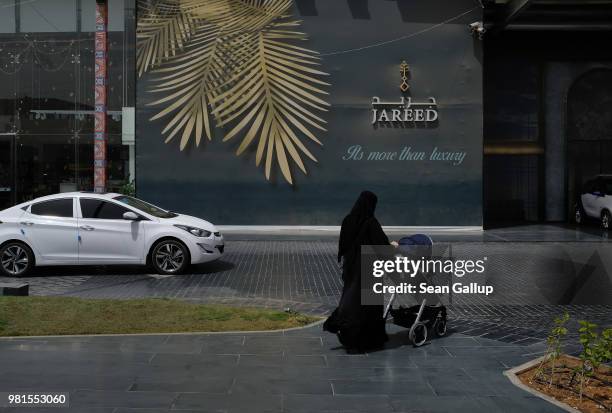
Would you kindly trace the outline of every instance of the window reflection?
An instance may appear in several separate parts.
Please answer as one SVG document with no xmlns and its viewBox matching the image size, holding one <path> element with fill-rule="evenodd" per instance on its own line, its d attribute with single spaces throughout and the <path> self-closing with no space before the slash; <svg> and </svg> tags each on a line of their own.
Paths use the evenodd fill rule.
<svg viewBox="0 0 612 413">
<path fill-rule="evenodd" d="M 21 31 L 26 32 L 74 32 L 77 28 L 77 13 L 76 0 L 52 0 L 54 1 L 44 0 L 46 1 L 20 2 Z"/>
</svg>

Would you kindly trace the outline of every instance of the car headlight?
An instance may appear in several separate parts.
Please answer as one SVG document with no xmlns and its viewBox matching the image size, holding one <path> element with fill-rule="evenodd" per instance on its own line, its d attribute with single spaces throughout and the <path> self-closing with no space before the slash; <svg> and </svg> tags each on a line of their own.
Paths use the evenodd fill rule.
<svg viewBox="0 0 612 413">
<path fill-rule="evenodd" d="M 209 238 L 212 233 L 212 232 L 205 230 L 199 228 L 182 225 L 175 225 L 175 226 L 188 232 L 197 237 L 207 238 L 208 236 Z"/>
</svg>

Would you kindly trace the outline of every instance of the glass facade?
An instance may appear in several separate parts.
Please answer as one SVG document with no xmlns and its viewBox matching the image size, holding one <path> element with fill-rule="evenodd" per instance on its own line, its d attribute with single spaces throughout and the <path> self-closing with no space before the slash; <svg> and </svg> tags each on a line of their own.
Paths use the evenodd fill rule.
<svg viewBox="0 0 612 413">
<path fill-rule="evenodd" d="M 0 208 L 52 193 L 93 189 L 94 40 L 95 20 L 95 0 L 22 1 L 16 0 L 0 0 L 0 129 Z M 122 133 L 125 108 L 133 107 L 135 99 L 134 62 L 134 0 L 110 0 L 109 4 L 108 137 L 108 190 L 116 191 L 134 178 L 134 149 Z"/>
<path fill-rule="evenodd" d="M 485 154 L 483 164 L 484 216 L 486 224 L 495 224 L 505 222 L 536 222 L 542 218 L 542 197 L 540 185 L 542 170 L 543 147 L 539 119 L 542 102 L 540 101 L 541 75 L 542 70 L 539 64 L 528 58 L 507 52 L 508 48 L 501 51 L 497 51 L 494 44 L 485 49 L 485 64 L 487 68 L 484 75 L 484 140 Z"/>
</svg>

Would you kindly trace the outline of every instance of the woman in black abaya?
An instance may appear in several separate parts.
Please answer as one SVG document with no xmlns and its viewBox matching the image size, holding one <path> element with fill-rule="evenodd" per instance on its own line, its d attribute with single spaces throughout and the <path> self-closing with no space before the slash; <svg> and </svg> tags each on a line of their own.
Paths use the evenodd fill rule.
<svg viewBox="0 0 612 413">
<path fill-rule="evenodd" d="M 360 351 L 381 347 L 387 340 L 383 315 L 383 301 L 380 295 L 380 305 L 361 305 L 361 294 L 360 254 L 362 245 L 391 245 L 380 224 L 374 215 L 377 202 L 376 195 L 368 191 L 363 191 L 360 195 L 349 214 L 343 219 L 340 235 L 338 251 L 338 262 L 343 261 L 343 290 L 339 306 L 326 321 L 323 326 L 324 330 L 337 334 L 340 341 L 347 349 L 354 349 Z"/>
</svg>

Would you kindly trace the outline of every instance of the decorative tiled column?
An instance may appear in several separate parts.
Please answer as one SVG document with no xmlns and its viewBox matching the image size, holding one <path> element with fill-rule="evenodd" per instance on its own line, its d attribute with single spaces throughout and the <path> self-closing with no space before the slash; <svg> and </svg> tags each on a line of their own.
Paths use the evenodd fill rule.
<svg viewBox="0 0 612 413">
<path fill-rule="evenodd" d="M 107 36 L 108 8 L 106 0 L 96 0 L 96 22 L 95 45 L 95 113 L 94 136 L 94 191 L 100 193 L 106 191 L 107 171 L 107 91 L 106 87 L 107 81 Z"/>
</svg>

